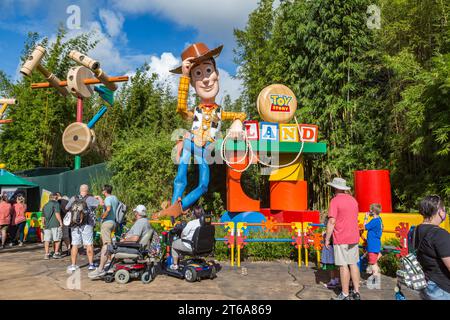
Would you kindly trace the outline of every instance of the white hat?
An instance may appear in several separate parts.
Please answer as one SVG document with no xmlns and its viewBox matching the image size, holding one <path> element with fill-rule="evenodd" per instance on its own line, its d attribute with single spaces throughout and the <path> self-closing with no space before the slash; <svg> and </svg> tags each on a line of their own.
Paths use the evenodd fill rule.
<svg viewBox="0 0 450 320">
<path fill-rule="evenodd" d="M 335 177 L 337 178 L 333 178 L 332 182 L 326 184 L 340 190 L 350 190 L 351 188 L 347 186 L 346 185 L 346 180 L 341 178 Z"/>
<path fill-rule="evenodd" d="M 138 213 L 138 214 L 142 216 L 146 216 L 147 214 L 147 210 L 145 206 L 143 205 L 138 205 L 137 207 L 133 209 L 133 211 Z"/>
</svg>

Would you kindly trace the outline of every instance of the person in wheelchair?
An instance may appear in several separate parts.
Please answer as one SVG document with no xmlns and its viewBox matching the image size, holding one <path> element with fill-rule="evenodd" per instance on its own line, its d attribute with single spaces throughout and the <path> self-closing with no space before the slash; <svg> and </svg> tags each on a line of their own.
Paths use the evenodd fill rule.
<svg viewBox="0 0 450 320">
<path fill-rule="evenodd" d="M 105 262 L 114 256 L 112 260 L 123 259 L 138 259 L 142 254 L 142 249 L 148 247 L 148 244 L 151 242 L 154 232 L 147 217 L 147 211 L 145 205 L 138 205 L 133 211 L 135 215 L 135 222 L 129 231 L 123 235 L 119 243 L 112 244 L 108 245 L 107 252 L 107 259 L 102 260 L 98 268 L 88 274 L 89 278 L 94 279 L 104 276 L 108 270 L 112 267 L 113 261 L 112 261 L 110 266 L 105 267 Z"/>
<path fill-rule="evenodd" d="M 179 256 L 182 254 L 192 254 L 192 239 L 196 230 L 196 229 L 200 227 L 200 218 L 205 215 L 204 209 L 200 206 L 195 206 L 192 212 L 194 219 L 190 221 L 186 224 L 182 223 L 178 225 L 173 229 L 172 233 L 178 233 L 179 238 L 172 242 L 172 247 L 171 254 L 172 252 L 173 264 L 169 266 L 173 271 L 178 269 Z"/>
</svg>

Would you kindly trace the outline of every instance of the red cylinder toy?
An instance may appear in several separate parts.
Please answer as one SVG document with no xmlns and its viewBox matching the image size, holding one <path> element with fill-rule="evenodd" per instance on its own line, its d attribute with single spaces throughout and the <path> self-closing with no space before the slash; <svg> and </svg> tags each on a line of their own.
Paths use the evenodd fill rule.
<svg viewBox="0 0 450 320">
<path fill-rule="evenodd" d="M 373 203 L 381 204 L 383 213 L 388 213 L 392 212 L 391 186 L 390 181 L 390 174 L 389 170 L 362 170 L 354 172 L 354 183 L 355 197 L 358 203 L 360 212 L 366 212 L 370 210 L 370 205 Z"/>
<path fill-rule="evenodd" d="M 275 210 L 300 211 L 307 210 L 307 182 L 302 180 L 297 181 L 270 181 L 270 209 Z"/>
</svg>

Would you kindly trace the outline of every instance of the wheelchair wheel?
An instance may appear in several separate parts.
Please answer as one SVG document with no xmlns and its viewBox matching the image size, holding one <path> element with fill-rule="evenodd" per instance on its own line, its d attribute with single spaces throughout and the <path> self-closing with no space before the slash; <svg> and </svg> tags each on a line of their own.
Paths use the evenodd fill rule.
<svg viewBox="0 0 450 320">
<path fill-rule="evenodd" d="M 114 275 L 112 274 L 109 274 L 105 275 L 104 279 L 105 283 L 112 283 L 114 280 Z"/>
<path fill-rule="evenodd" d="M 141 279 L 142 283 L 147 284 L 153 281 L 155 278 L 156 273 L 155 272 L 155 268 L 153 265 L 149 270 L 144 272 L 141 277 Z"/>
<path fill-rule="evenodd" d="M 115 274 L 115 281 L 121 284 L 127 284 L 130 279 L 130 274 L 127 270 L 121 269 L 122 270 L 118 270 Z"/>
<path fill-rule="evenodd" d="M 210 279 L 213 279 L 217 277 L 217 271 L 215 266 L 212 266 L 210 277 Z"/>
<path fill-rule="evenodd" d="M 197 274 L 196 270 L 192 267 L 188 267 L 185 272 L 184 274 L 185 280 L 189 282 L 193 282 L 197 281 Z"/>
</svg>

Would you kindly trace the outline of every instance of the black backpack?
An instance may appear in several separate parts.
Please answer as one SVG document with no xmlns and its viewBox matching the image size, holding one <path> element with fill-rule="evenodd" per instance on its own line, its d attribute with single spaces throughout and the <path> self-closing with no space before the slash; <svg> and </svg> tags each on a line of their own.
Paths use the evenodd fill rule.
<svg viewBox="0 0 450 320">
<path fill-rule="evenodd" d="M 80 226 L 86 223 L 89 214 L 89 210 L 86 202 L 86 198 L 85 197 L 77 196 L 72 204 L 69 213 L 70 211 L 70 227 L 79 226 Z"/>
</svg>

